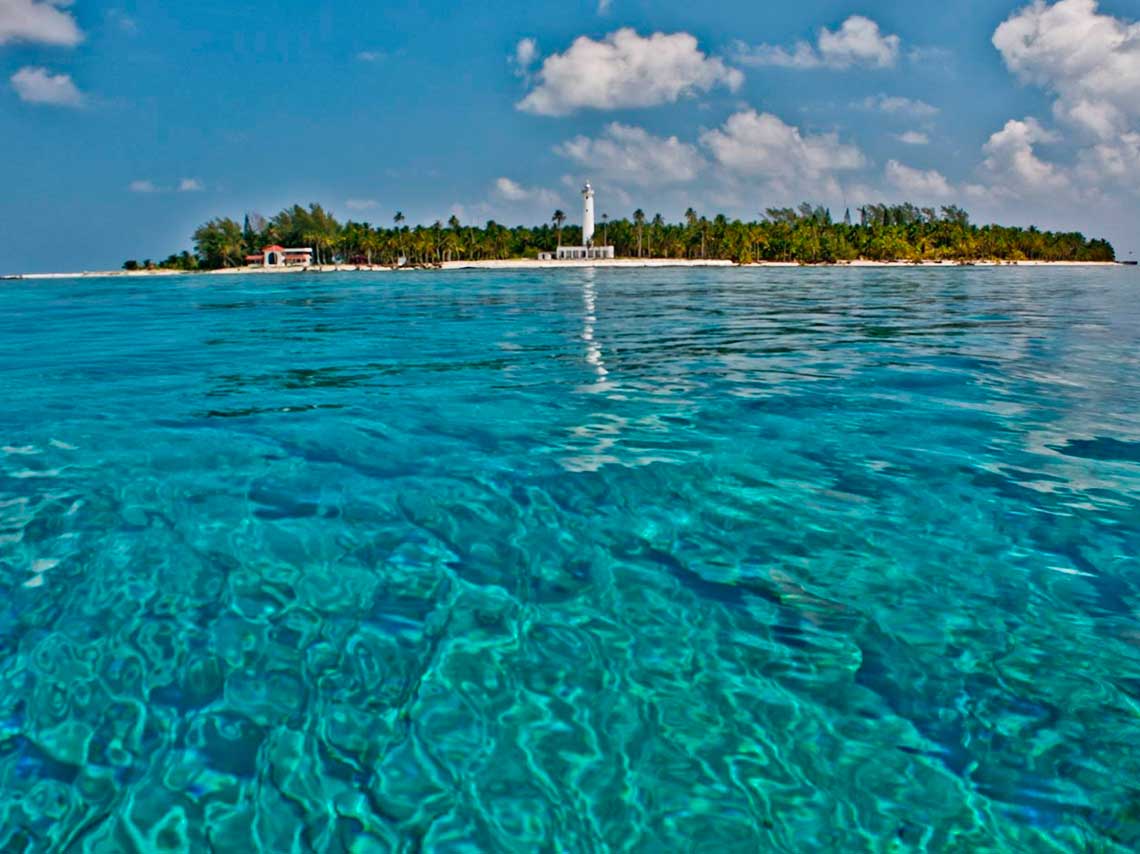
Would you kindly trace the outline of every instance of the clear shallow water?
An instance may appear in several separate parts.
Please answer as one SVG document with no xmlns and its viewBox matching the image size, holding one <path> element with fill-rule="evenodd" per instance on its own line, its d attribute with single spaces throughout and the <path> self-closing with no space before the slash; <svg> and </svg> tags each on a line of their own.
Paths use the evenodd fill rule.
<svg viewBox="0 0 1140 854">
<path fill-rule="evenodd" d="M 385 851 L 1132 850 L 1140 845 L 1140 283 L 1133 270 L 599 271 L 10 283 L 0 297 L 0 851 Z"/>
</svg>

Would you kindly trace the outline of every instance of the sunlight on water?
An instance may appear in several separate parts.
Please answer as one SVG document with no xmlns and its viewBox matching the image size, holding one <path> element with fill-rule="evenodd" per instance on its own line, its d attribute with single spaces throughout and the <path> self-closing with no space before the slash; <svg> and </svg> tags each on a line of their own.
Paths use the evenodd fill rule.
<svg viewBox="0 0 1140 854">
<path fill-rule="evenodd" d="M 1140 284 L 1133 270 L 904 269 L 576 271 L 23 282 L 0 288 L 0 581 L 0 851 L 129 851 L 637 850 L 642 851 L 1130 851 L 1140 847 Z"/>
</svg>

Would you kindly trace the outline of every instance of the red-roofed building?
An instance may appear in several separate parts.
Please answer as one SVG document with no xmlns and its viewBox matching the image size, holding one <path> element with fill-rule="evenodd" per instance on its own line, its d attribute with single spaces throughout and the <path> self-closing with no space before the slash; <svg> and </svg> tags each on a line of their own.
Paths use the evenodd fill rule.
<svg viewBox="0 0 1140 854">
<path fill-rule="evenodd" d="M 264 248 L 261 253 L 246 256 L 247 266 L 279 267 L 292 266 L 311 266 L 313 259 L 313 250 L 308 248 L 286 248 L 279 245 L 272 245 Z"/>
</svg>

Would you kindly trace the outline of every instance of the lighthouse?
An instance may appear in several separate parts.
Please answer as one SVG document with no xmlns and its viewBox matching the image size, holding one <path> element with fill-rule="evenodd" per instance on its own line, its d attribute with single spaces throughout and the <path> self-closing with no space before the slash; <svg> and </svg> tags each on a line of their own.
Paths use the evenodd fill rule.
<svg viewBox="0 0 1140 854">
<path fill-rule="evenodd" d="M 588 180 L 582 192 L 583 198 L 583 223 L 582 227 L 583 243 L 587 248 L 592 246 L 595 233 L 595 194 L 593 189 Z"/>
<path fill-rule="evenodd" d="M 595 245 L 596 226 L 595 203 L 595 191 L 588 180 L 582 190 L 583 204 L 582 235 L 582 246 L 559 246 L 555 252 L 544 252 L 539 254 L 539 260 L 549 261 L 553 260 L 586 261 L 611 259 L 615 257 L 614 247 Z"/>
</svg>

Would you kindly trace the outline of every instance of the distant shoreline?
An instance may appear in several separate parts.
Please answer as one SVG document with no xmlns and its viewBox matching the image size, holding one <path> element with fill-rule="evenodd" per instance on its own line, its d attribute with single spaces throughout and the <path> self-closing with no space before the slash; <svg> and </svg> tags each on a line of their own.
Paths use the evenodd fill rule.
<svg viewBox="0 0 1140 854">
<path fill-rule="evenodd" d="M 1021 261 L 983 260 L 967 262 L 945 261 L 880 261 L 860 260 L 815 264 L 767 261 L 744 264 L 726 260 L 618 258 L 574 261 L 545 261 L 522 259 L 443 262 L 437 265 L 396 268 L 382 265 L 320 265 L 280 268 L 247 267 L 186 271 L 161 269 L 126 271 L 90 271 L 66 273 L 34 273 L 0 276 L 0 280 L 40 280 L 82 278 L 127 278 L 193 276 L 296 274 L 307 273 L 450 271 L 463 270 L 532 270 L 606 268 L 642 269 L 651 268 L 798 268 L 895 268 L 932 267 L 936 268 L 983 267 L 1107 267 L 1128 266 L 1123 262 L 1061 261 Z"/>
</svg>

